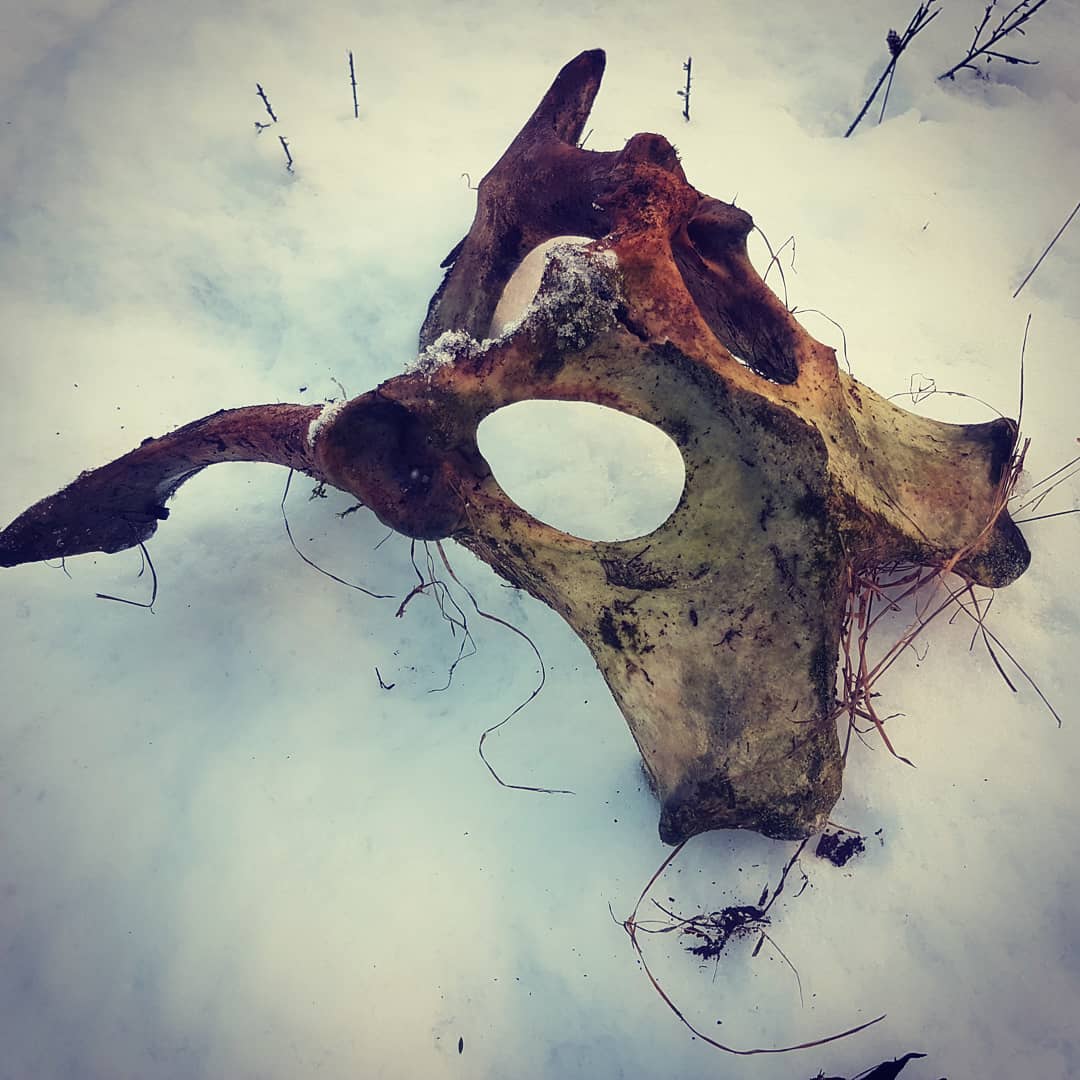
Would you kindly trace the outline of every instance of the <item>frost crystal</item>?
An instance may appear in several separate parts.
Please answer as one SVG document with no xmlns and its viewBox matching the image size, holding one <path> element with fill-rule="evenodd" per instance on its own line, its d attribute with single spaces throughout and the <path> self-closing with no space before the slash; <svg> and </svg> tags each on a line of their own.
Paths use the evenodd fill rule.
<svg viewBox="0 0 1080 1080">
<path fill-rule="evenodd" d="M 443 333 L 406 366 L 406 373 L 420 372 L 429 376 L 439 368 L 452 363 L 458 355 L 479 351 L 483 346 L 467 333 L 459 330 L 451 330 Z M 489 342 L 483 342 L 485 347 Z"/>
<path fill-rule="evenodd" d="M 560 344 L 569 348 L 582 348 L 598 333 L 608 328 L 615 320 L 615 315 L 621 296 L 617 273 L 618 259 L 613 251 L 606 250 L 598 252 L 584 248 L 577 242 L 569 241 L 549 248 L 540 287 L 532 301 L 517 320 L 507 324 L 502 331 L 503 338 L 512 333 L 525 323 L 534 320 L 555 330 Z"/>
<path fill-rule="evenodd" d="M 614 252 L 587 250 L 575 239 L 536 249 L 544 256 L 543 271 L 526 273 L 524 282 L 516 283 L 517 272 L 508 284 L 494 316 L 490 336 L 480 341 L 460 329 L 445 331 L 406 366 L 406 373 L 421 373 L 429 377 L 440 368 L 460 358 L 475 356 L 508 337 L 530 322 L 554 331 L 561 348 L 582 348 L 599 333 L 612 325 L 621 296 L 617 273 L 618 259 Z M 504 323 L 501 317 L 507 295 L 523 285 L 532 299 L 523 309 L 524 297 L 519 291 L 506 306 L 517 316 Z"/>
</svg>

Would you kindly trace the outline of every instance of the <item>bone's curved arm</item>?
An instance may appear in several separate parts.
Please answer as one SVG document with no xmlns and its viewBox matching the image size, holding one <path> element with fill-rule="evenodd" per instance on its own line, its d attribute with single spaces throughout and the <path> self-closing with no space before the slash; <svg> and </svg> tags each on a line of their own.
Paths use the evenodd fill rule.
<svg viewBox="0 0 1080 1080">
<path fill-rule="evenodd" d="M 147 438 L 136 449 L 106 465 L 82 474 L 64 489 L 28 508 L 0 533 L 0 566 L 11 567 L 19 564 L 98 551 L 112 553 L 132 547 L 148 539 L 168 514 L 165 503 L 182 484 L 210 464 L 228 461 L 266 461 L 289 467 L 323 479 L 312 454 L 309 432 L 312 422 L 321 414 L 322 406 L 271 404 L 219 411 L 158 438 Z"/>
</svg>

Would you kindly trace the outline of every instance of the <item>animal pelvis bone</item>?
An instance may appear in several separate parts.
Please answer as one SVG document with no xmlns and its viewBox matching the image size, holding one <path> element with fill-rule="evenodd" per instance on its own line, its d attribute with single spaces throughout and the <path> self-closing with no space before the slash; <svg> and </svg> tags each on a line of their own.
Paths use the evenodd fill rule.
<svg viewBox="0 0 1080 1080">
<path fill-rule="evenodd" d="M 1028 566 L 1029 550 L 1003 507 L 1002 491 L 1018 435 L 1012 420 L 953 426 L 907 413 L 839 370 L 834 351 L 811 337 L 763 282 L 746 255 L 751 216 L 741 208 L 703 195 L 688 183 L 672 145 L 658 134 L 637 134 L 618 152 L 593 152 L 576 146 L 603 74 L 604 54 L 585 52 L 566 65 L 512 144 L 480 185 L 475 222 L 443 265 L 449 268 L 422 327 L 420 357 L 407 372 L 348 402 L 326 407 L 270 405 L 220 412 L 145 443 L 29 509 L 0 534 L 2 565 L 132 547 L 152 535 L 176 487 L 208 464 L 233 460 L 278 461 L 356 496 L 387 525 L 413 538 L 455 540 L 562 615 L 592 652 L 636 740 L 661 803 L 660 836 L 671 843 L 708 829 L 742 826 L 778 838 L 798 838 L 822 827 L 840 792 L 842 764 L 834 716 L 839 638 L 849 573 L 902 562 L 952 567 L 980 585 L 1007 585 Z M 629 542 L 591 543 L 553 529 L 524 512 L 502 491 L 476 444 L 477 425 L 493 410 L 526 399 L 580 400 L 619 409 L 658 426 L 679 446 L 685 462 L 685 489 L 670 518 L 648 536 Z M 570 234 L 592 239 L 584 249 L 554 249 L 527 315 L 493 340 L 486 339 L 503 289 L 521 260 L 545 240 Z"/>
</svg>

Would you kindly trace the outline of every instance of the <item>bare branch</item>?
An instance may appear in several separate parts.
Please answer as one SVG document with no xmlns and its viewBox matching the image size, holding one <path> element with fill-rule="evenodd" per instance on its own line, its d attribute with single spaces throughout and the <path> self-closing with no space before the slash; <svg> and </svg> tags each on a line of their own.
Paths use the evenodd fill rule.
<svg viewBox="0 0 1080 1080">
<path fill-rule="evenodd" d="M 688 57 L 687 61 L 683 65 L 683 69 L 686 73 L 686 81 L 685 88 L 677 91 L 677 95 L 683 98 L 684 102 L 682 114 L 685 120 L 689 123 L 690 117 L 691 73 L 692 63 L 692 57 Z"/>
<path fill-rule="evenodd" d="M 264 90 L 261 84 L 257 84 L 257 94 L 261 99 L 269 116 L 274 123 L 278 122 L 278 118 L 275 114 Z"/>
<path fill-rule="evenodd" d="M 352 97 L 354 109 L 354 119 L 359 117 L 358 109 L 357 86 L 355 75 L 353 54 L 351 49 L 348 54 L 349 60 L 349 67 L 352 92 Z"/>
<path fill-rule="evenodd" d="M 1048 0 L 1019 0 L 1001 19 L 998 25 L 984 42 L 980 40 L 997 5 L 998 0 L 992 0 L 985 9 L 982 20 L 976 28 L 971 46 L 964 58 L 939 75 L 938 79 L 955 79 L 956 72 L 967 67 L 981 77 L 982 73 L 973 62 L 984 56 L 988 64 L 993 57 L 1010 64 L 1034 65 L 1038 62 L 998 51 L 994 48 L 1002 39 L 1014 32 L 1024 35 L 1023 27 Z"/>
<path fill-rule="evenodd" d="M 286 168 L 291 174 L 293 171 L 293 159 L 287 142 L 284 137 L 279 135 L 279 140 L 283 148 L 286 158 Z"/>
<path fill-rule="evenodd" d="M 1035 273 L 1045 258 L 1080 210 L 1080 203 L 1078 203 L 1052 239 L 1026 276 L 1017 288 L 1013 295 L 1013 299 L 1017 298 L 1020 292 Z"/>
<path fill-rule="evenodd" d="M 889 81 L 879 116 L 878 123 L 883 119 L 889 91 L 899 58 L 915 36 L 940 14 L 940 9 L 930 11 L 937 0 L 926 0 L 920 3 L 902 36 L 890 28 L 886 40 L 890 55 L 890 60 L 859 112 L 845 133 L 845 138 L 850 137 L 866 113 L 884 84 Z"/>
</svg>

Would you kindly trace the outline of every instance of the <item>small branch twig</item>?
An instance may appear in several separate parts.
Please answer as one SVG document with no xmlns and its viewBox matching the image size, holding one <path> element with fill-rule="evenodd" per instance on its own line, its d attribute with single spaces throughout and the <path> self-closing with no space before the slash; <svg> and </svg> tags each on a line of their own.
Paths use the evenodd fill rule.
<svg viewBox="0 0 1080 1080">
<path fill-rule="evenodd" d="M 678 96 L 684 97 L 684 104 L 682 114 L 685 120 L 689 123 L 690 117 L 691 72 L 692 64 L 692 57 L 688 57 L 687 61 L 683 65 L 683 69 L 686 73 L 686 81 L 685 88 L 677 91 Z"/>
<path fill-rule="evenodd" d="M 286 168 L 291 174 L 293 171 L 293 159 L 289 149 L 288 143 L 284 137 L 279 135 L 279 140 L 286 156 Z"/>
<path fill-rule="evenodd" d="M 914 37 L 940 14 L 940 9 L 930 11 L 937 0 L 922 0 L 902 36 L 891 28 L 886 39 L 890 54 L 890 60 L 858 114 L 845 133 L 845 138 L 850 137 L 869 109 L 884 84 L 888 83 L 883 100 L 878 122 L 879 124 L 883 118 L 896 67 L 900 56 Z"/>
<path fill-rule="evenodd" d="M 357 85 L 355 77 L 353 52 L 350 50 L 348 54 L 349 60 L 349 68 L 352 91 L 352 95 L 354 110 L 354 118 L 358 119 L 359 115 L 358 110 Z"/>
<path fill-rule="evenodd" d="M 278 122 L 278 118 L 274 112 L 264 90 L 261 85 L 257 83 L 257 94 L 261 99 L 269 116 L 274 123 Z"/>
<path fill-rule="evenodd" d="M 1014 300 L 1026 284 L 1035 273 L 1040 265 L 1054 245 L 1064 232 L 1080 210 L 1080 203 L 1078 203 L 1031 269 L 1017 288 L 1013 295 Z"/>
<path fill-rule="evenodd" d="M 971 46 L 963 59 L 938 76 L 938 80 L 947 78 L 954 81 L 956 72 L 967 67 L 979 75 L 983 75 L 973 62 L 983 56 L 989 64 L 994 57 L 1010 64 L 1034 65 L 1040 62 L 997 51 L 993 46 L 1014 31 L 1022 35 L 1026 32 L 1021 28 L 1048 0 L 1019 0 L 1001 19 L 1000 23 L 985 42 L 980 45 L 980 40 L 998 1 L 992 0 L 985 9 L 983 17 L 975 32 Z"/>
</svg>

